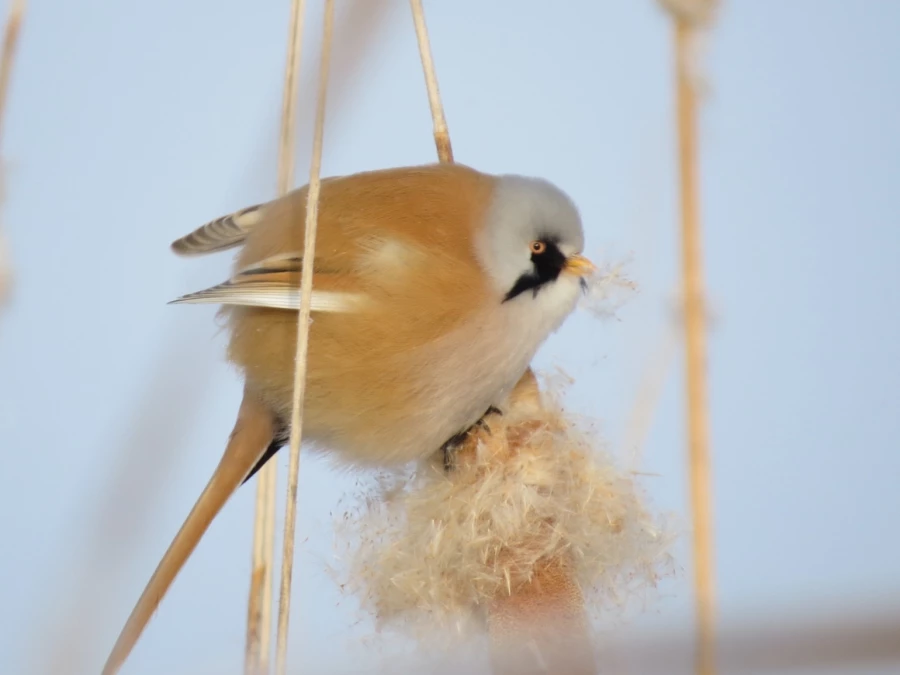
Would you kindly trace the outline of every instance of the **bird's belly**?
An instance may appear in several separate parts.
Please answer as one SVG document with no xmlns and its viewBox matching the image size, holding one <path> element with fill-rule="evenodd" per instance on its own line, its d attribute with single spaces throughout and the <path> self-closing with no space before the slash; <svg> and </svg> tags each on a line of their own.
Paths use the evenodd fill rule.
<svg viewBox="0 0 900 675">
<path fill-rule="evenodd" d="M 510 331 L 490 318 L 461 329 L 395 358 L 381 361 L 378 368 L 368 367 L 345 373 L 346 382 L 335 381 L 322 387 L 320 392 L 344 390 L 353 393 L 341 401 L 326 395 L 306 408 L 311 420 L 309 437 L 355 463 L 380 465 L 406 462 L 428 456 L 439 450 L 448 439 L 476 423 L 492 405 L 500 405 L 524 373 L 539 343 L 522 332 Z"/>
<path fill-rule="evenodd" d="M 500 404 L 525 371 L 543 336 L 516 329 L 488 312 L 430 341 L 409 344 L 407 349 L 386 349 L 387 340 L 382 336 L 369 337 L 355 333 L 359 341 L 351 344 L 342 322 L 340 332 L 326 330 L 327 322 L 312 323 L 304 409 L 303 436 L 317 448 L 333 452 L 336 459 L 363 465 L 381 465 L 403 463 L 433 454 L 451 437 L 476 423 L 491 405 Z M 243 315 L 241 328 L 234 333 L 229 350 L 231 359 L 242 367 L 248 383 L 285 423 L 290 420 L 293 383 L 293 339 L 296 331 L 294 321 L 276 322 L 271 315 L 256 326 L 256 312 Z"/>
<path fill-rule="evenodd" d="M 307 408 L 312 421 L 310 437 L 355 463 L 370 464 L 403 463 L 428 456 L 439 450 L 448 439 L 476 423 L 491 405 L 499 404 L 514 386 L 528 365 L 527 359 L 514 363 L 508 360 L 501 364 L 483 364 L 481 368 L 458 368 L 451 371 L 443 363 L 411 371 L 408 386 L 398 384 L 382 387 L 378 401 L 366 406 L 351 408 L 330 407 L 328 411 Z M 328 419 L 324 425 L 315 421 Z"/>
</svg>

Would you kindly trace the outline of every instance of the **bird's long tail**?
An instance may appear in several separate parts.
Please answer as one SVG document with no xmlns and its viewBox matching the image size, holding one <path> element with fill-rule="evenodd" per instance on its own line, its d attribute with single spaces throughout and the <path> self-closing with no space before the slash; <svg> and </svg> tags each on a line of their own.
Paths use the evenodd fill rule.
<svg viewBox="0 0 900 675">
<path fill-rule="evenodd" d="M 225 451 L 213 475 L 160 562 L 127 620 L 103 668 L 102 675 L 114 675 L 125 661 L 175 578 L 218 513 L 248 475 L 271 443 L 276 432 L 274 417 L 261 403 L 245 391 L 236 422 Z"/>
</svg>

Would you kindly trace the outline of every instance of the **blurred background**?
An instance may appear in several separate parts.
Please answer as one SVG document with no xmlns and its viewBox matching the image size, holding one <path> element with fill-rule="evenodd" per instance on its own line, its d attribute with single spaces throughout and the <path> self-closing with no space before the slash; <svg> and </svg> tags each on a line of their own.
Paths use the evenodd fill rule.
<svg viewBox="0 0 900 675">
<path fill-rule="evenodd" d="M 275 196 L 278 126 L 289 3 L 59 1 L 29 2 L 4 122 L 4 230 L 14 274 L 11 301 L 0 319 L 0 672 L 97 672 L 134 601 L 219 459 L 241 397 L 241 381 L 223 359 L 224 336 L 212 306 L 167 307 L 168 300 L 225 279 L 231 255 L 178 259 L 169 242 L 214 217 Z M 900 603 L 900 549 L 895 532 L 900 509 L 900 265 L 900 2 L 803 0 L 781 2 L 726 1 L 696 61 L 704 87 L 700 162 L 705 274 L 712 313 L 709 360 L 719 613 L 722 626 L 768 617 L 805 619 L 884 611 Z M 577 313 L 542 349 L 534 366 L 577 375 L 565 401 L 571 409 L 597 419 L 611 447 L 646 474 L 641 483 L 682 535 L 675 547 L 676 574 L 638 602 L 624 626 L 610 627 L 610 650 L 628 635 L 690 628 L 693 610 L 678 291 L 680 268 L 671 21 L 652 0 L 542 2 L 425 2 L 433 53 L 456 159 L 484 171 L 543 175 L 568 191 L 582 210 L 591 257 L 621 262 L 639 288 L 611 321 Z M 342 2 L 338 6 L 323 175 L 435 161 L 431 121 L 408 2 Z M 243 657 L 254 491 L 246 487 L 228 504 L 176 581 L 122 673 L 238 673 Z M 306 455 L 302 463 L 290 662 L 316 673 L 379 672 L 379 650 L 366 646 L 373 624 L 332 582 L 334 510 L 356 479 Z M 296 174 L 299 185 L 308 171 L 322 3 L 309 1 L 303 50 Z M 631 419 L 641 397 L 652 409 L 644 444 Z M 851 663 L 828 672 L 859 675 L 898 672 Z M 287 452 L 278 456 L 281 503 Z M 689 653 L 671 671 L 690 672 Z M 623 669 L 638 656 L 621 648 Z"/>
</svg>

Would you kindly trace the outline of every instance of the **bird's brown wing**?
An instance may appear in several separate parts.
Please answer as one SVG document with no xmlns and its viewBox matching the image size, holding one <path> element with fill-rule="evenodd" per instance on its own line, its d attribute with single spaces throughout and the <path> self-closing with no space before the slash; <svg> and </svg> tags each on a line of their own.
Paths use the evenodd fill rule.
<svg viewBox="0 0 900 675">
<path fill-rule="evenodd" d="M 321 183 L 315 256 L 313 312 L 345 312 L 355 301 L 343 293 L 390 291 L 390 296 L 414 297 L 407 290 L 420 285 L 424 272 L 425 286 L 443 286 L 442 280 L 453 284 L 462 312 L 478 299 L 460 297 L 460 290 L 482 275 L 473 244 L 474 231 L 482 221 L 494 178 L 461 165 L 436 164 L 380 170 L 326 178 Z M 234 276 L 228 282 L 176 299 L 174 303 L 213 303 L 297 310 L 299 303 L 299 271 L 302 263 L 308 186 L 304 186 L 272 201 L 243 209 L 209 222 L 171 244 L 179 255 L 199 255 L 241 246 Z"/>
<path fill-rule="evenodd" d="M 322 182 L 318 210 L 315 261 L 315 269 L 366 273 L 372 263 L 391 263 L 381 254 L 394 250 L 420 251 L 452 260 L 457 271 L 475 272 L 478 268 L 473 243 L 473 231 L 483 220 L 493 186 L 493 178 L 461 165 L 426 165 L 378 170 L 327 179 Z M 303 254 L 307 189 L 303 187 L 267 204 L 258 223 L 248 230 L 237 260 L 237 268 L 242 269 L 291 250 Z M 385 240 L 400 244 L 400 249 L 383 249 Z M 430 260 L 425 266 L 434 267 Z"/>
</svg>

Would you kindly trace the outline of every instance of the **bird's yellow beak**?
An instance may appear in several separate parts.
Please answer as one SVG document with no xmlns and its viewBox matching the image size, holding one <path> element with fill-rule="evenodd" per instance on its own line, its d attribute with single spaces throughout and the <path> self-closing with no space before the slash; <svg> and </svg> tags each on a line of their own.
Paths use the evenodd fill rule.
<svg viewBox="0 0 900 675">
<path fill-rule="evenodd" d="M 586 277 L 596 271 L 596 266 L 584 256 L 576 254 L 566 259 L 563 267 L 563 271 L 582 277 Z"/>
</svg>

